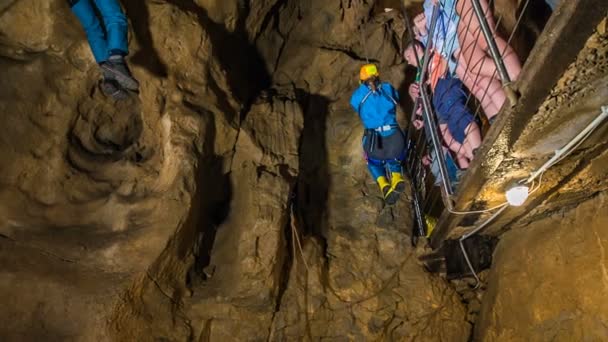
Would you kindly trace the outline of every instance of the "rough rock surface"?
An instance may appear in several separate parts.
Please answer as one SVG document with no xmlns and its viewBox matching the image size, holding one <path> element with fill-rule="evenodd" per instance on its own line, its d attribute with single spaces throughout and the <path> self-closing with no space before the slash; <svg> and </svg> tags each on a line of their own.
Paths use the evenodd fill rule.
<svg viewBox="0 0 608 342">
<path fill-rule="evenodd" d="M 475 327 L 475 339 L 482 341 L 604 341 L 608 333 L 608 256 L 608 217 L 605 210 L 608 198 L 606 193 L 602 193 L 584 202 L 574 209 L 560 212 L 504 234 L 495 253 L 494 265 L 489 275 L 488 288 L 484 296 L 480 318 Z"/>
<path fill-rule="evenodd" d="M 333 339 L 338 340 L 467 340 L 470 330 L 463 305 L 448 284 L 424 272 L 408 242 L 412 219 L 406 199 L 394 208 L 383 208 L 378 191 L 365 172 L 360 146 L 360 124 L 348 106 L 349 93 L 356 85 L 357 68 L 368 58 L 380 65 L 384 78 L 401 87 L 405 84 L 399 49 L 402 24 L 395 12 L 383 13 L 366 1 L 123 1 L 131 25 L 130 63 L 142 89 L 126 101 L 118 104 L 104 97 L 97 88 L 98 73 L 80 27 L 64 1 L 12 1 L 0 7 L 0 110 L 5 128 L 0 140 L 0 299 L 2 303 L 0 337 L 4 341 L 45 340 L 122 340 L 137 341 Z"/>
</svg>

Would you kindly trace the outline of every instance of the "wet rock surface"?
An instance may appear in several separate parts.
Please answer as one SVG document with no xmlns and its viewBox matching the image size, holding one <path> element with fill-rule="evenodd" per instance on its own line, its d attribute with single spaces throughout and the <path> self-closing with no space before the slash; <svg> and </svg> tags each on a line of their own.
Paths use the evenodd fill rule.
<svg viewBox="0 0 608 342">
<path fill-rule="evenodd" d="M 39 340 L 165 340 L 180 341 L 320 339 L 349 340 L 467 340 L 470 331 L 465 309 L 455 291 L 446 282 L 425 272 L 409 242 L 412 218 L 407 194 L 395 208 L 383 207 L 378 189 L 367 176 L 360 146 L 361 127 L 347 102 L 357 82 L 357 69 L 367 58 L 378 63 L 385 79 L 402 88 L 405 77 L 399 55 L 402 24 L 395 12 L 383 13 L 364 1 L 267 1 L 255 2 L 169 1 L 123 2 L 131 22 L 131 66 L 142 87 L 125 102 L 115 102 L 103 96 L 97 87 L 99 75 L 81 29 L 64 1 L 41 2 L 22 0 L 0 7 L 0 108 L 7 131 L 0 138 L 0 299 L 2 303 L 0 337 L 8 341 Z"/>
</svg>

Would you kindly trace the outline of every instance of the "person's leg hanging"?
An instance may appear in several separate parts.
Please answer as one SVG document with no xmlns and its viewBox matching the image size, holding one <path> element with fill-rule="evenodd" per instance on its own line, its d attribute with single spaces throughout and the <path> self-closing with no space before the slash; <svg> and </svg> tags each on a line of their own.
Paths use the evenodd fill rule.
<svg viewBox="0 0 608 342">
<path fill-rule="evenodd" d="M 506 94 L 499 80 L 495 78 L 482 78 L 480 84 L 486 94 L 484 95 L 486 98 L 490 98 L 494 106 L 497 110 L 492 113 L 486 113 L 489 120 L 498 114 L 506 100 Z"/>
<path fill-rule="evenodd" d="M 70 1 L 72 11 L 79 20 L 84 29 L 92 52 L 97 63 L 101 63 L 106 61 L 108 57 L 108 46 L 105 34 L 99 20 L 96 15 L 94 8 L 90 0 Z"/>
<path fill-rule="evenodd" d="M 471 160 L 474 158 L 475 152 L 481 145 L 481 136 L 479 128 L 476 122 L 471 122 L 465 129 L 465 139 L 463 143 L 468 158 Z"/>
<path fill-rule="evenodd" d="M 400 193 L 405 191 L 405 182 L 402 173 L 402 168 L 400 160 L 387 160 L 387 166 L 390 172 L 391 182 L 391 188 L 395 191 Z"/>
<path fill-rule="evenodd" d="M 390 187 L 390 185 L 386 176 L 385 168 L 382 162 L 368 159 L 367 164 L 368 169 L 372 177 L 378 184 L 383 195 L 384 196 Z"/>
<path fill-rule="evenodd" d="M 456 74 L 463 83 L 481 104 L 484 112 L 488 118 L 495 116 L 499 111 L 506 99 L 506 96 L 498 79 L 466 73 L 466 64 L 463 63 L 457 67 Z"/>
<path fill-rule="evenodd" d="M 127 20 L 117 0 L 95 0 L 97 6 L 103 18 L 107 33 L 108 41 L 108 61 L 101 66 L 104 71 L 104 77 L 114 79 L 123 87 L 130 90 L 138 90 L 139 84 L 132 75 L 123 57 L 128 54 L 128 25 Z"/>
<path fill-rule="evenodd" d="M 368 160 L 368 169 L 378 184 L 381 190 L 384 199 L 386 204 L 391 205 L 395 204 L 399 197 L 399 193 L 394 190 L 388 180 L 386 176 L 386 161 Z"/>
<path fill-rule="evenodd" d="M 108 49 L 108 54 L 120 54 L 124 56 L 128 54 L 128 24 L 127 19 L 120 6 L 117 0 L 95 0 L 95 4 L 103 19 L 107 33 Z"/>
</svg>

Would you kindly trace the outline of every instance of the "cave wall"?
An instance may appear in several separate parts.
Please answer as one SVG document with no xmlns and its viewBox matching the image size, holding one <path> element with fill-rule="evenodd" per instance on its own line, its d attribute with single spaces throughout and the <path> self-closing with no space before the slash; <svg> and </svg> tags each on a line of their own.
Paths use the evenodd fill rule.
<svg viewBox="0 0 608 342">
<path fill-rule="evenodd" d="M 536 182 L 538 188 L 523 207 L 510 207 L 482 232 L 500 238 L 489 274 L 480 312 L 475 325 L 473 339 L 481 341 L 566 341 L 605 340 L 608 335 L 606 328 L 606 247 L 606 135 L 608 127 L 604 122 L 568 156 L 542 174 Z M 492 166 L 492 198 L 504 198 L 504 189 L 514 180 L 527 177 L 528 173 L 540 166 L 599 115 L 601 106 L 606 104 L 608 43 L 606 32 L 606 18 L 597 18 L 601 21 L 592 32 L 579 42 L 584 44 L 559 78 L 538 109 L 524 126 L 521 134 L 513 135 L 513 128 L 505 128 L 503 133 L 511 136 L 513 147 L 500 165 Z M 476 192 L 476 199 L 482 198 L 485 194 Z M 496 140 L 499 148 L 505 140 Z"/>
<path fill-rule="evenodd" d="M 362 1 L 332 3 L 285 1 L 261 32 L 256 43 L 266 62 L 277 60 L 276 65 L 270 65 L 272 83 L 280 95 L 283 87 L 294 88 L 295 95 L 287 98 L 298 102 L 303 115 L 297 179 L 293 186 L 289 220 L 286 224 L 283 268 L 277 269 L 276 258 L 264 266 L 276 272 L 265 275 L 270 279 L 280 278 L 280 282 L 261 285 L 258 276 L 251 277 L 250 267 L 228 269 L 232 281 L 244 289 L 256 289 L 257 297 L 225 292 L 226 285 L 217 286 L 213 277 L 194 290 L 190 315 L 194 332 L 201 340 L 254 339 L 288 340 L 293 339 L 434 339 L 439 336 L 465 340 L 471 326 L 464 320 L 465 312 L 455 293 L 442 282 L 424 274 L 413 250 L 409 246 L 408 236 L 412 219 L 407 202 L 394 209 L 384 208 L 373 183 L 367 177 L 360 149 L 360 125 L 347 105 L 350 92 L 356 85 L 356 72 L 366 56 L 380 64 L 385 78 L 399 85 L 404 81 L 403 67 L 398 57 L 399 45 L 393 31 L 399 24 L 390 16 L 368 18 L 373 7 Z M 247 244 L 239 247 L 245 254 L 258 255 L 258 262 L 276 254 L 277 244 L 255 246 Z M 219 273 L 226 243 L 216 239 L 210 265 Z M 269 120 L 254 131 L 276 129 Z M 250 223 L 243 221 L 238 230 L 251 232 Z M 218 228 L 218 236 L 231 223 L 227 222 Z M 267 290 L 273 294 L 267 298 L 258 292 Z M 363 29 L 362 38 L 351 33 Z M 272 92 L 263 92 L 262 97 L 272 96 Z M 209 293 L 209 287 L 221 290 Z M 425 300 L 413 299 L 421 294 Z M 230 254 L 236 248 L 228 248 Z"/>
<path fill-rule="evenodd" d="M 152 64 L 132 62 L 133 71 L 141 83 L 140 94 L 122 103 L 114 103 L 103 97 L 96 86 L 98 74 L 82 31 L 64 1 L 15 1 L 0 17 L 2 67 L 0 108 L 7 130 L 1 141 L 0 220 L 3 303 L 11 303 L 2 310 L 3 327 L 2 335 L 5 340 L 34 340 L 38 338 L 92 340 L 108 339 L 112 311 L 134 297 L 124 293 L 127 288 L 148 288 L 164 294 L 159 278 L 165 263 L 174 271 L 169 278 L 186 272 L 196 226 L 189 219 L 201 163 L 212 161 L 216 170 L 231 153 L 237 132 L 239 104 L 228 90 L 228 81 L 216 57 L 211 54 L 209 35 L 198 25 L 194 24 L 191 15 L 168 4 L 143 7 L 140 15 L 134 18 L 131 46 L 134 58 L 143 53 Z M 150 34 L 138 34 L 135 29 L 143 21 Z M 197 112 L 199 102 L 205 103 L 205 116 Z"/>
<path fill-rule="evenodd" d="M 396 6 L 396 2 L 267 0 L 263 1 L 122 1 L 130 20 L 130 64 L 141 85 L 140 93 L 119 104 L 106 99 L 96 87 L 98 75 L 83 33 L 64 1 L 17 0 L 0 4 L 0 108 L 6 129 L 0 139 L 0 299 L 2 303 L 0 337 L 8 341 L 41 340 L 200 340 L 468 340 L 471 326 L 460 298 L 446 282 L 425 272 L 409 242 L 412 220 L 408 195 L 395 208 L 384 208 L 375 185 L 367 176 L 360 148 L 361 125 L 347 103 L 360 65 L 368 60 L 379 65 L 383 77 L 404 92 L 408 82 L 399 53 L 404 28 L 395 11 L 384 13 L 383 7 Z M 605 337 L 606 289 L 604 216 L 600 215 L 605 195 L 599 195 L 574 210 L 560 213 L 503 235 L 475 331 L 476 340 L 576 339 Z M 497 1 L 496 11 L 506 14 L 503 26 L 513 26 L 516 1 Z"/>
<path fill-rule="evenodd" d="M 140 93 L 119 104 L 106 99 L 97 88 L 98 74 L 83 33 L 64 1 L 17 0 L 0 4 L 0 108 L 6 129 L 0 137 L 0 261 L 1 340 L 10 341 L 45 340 L 205 341 L 250 340 L 469 340 L 471 324 L 458 294 L 443 279 L 427 274 L 418 260 L 421 251 L 409 247 L 412 218 L 409 193 L 395 208 L 384 207 L 375 184 L 367 175 L 360 146 L 361 126 L 347 101 L 357 83 L 358 67 L 369 60 L 379 65 L 382 77 L 398 88 L 404 98 L 409 80 L 399 55 L 403 25 L 396 11 L 384 13 L 383 8 L 397 2 L 264 0 L 260 1 L 122 1 L 130 20 L 130 66 L 141 84 Z M 503 235 L 474 333 L 477 340 L 575 340 L 605 336 L 606 276 L 604 195 L 599 195 L 572 211 L 564 211 Z M 496 11 L 512 14 L 517 1 L 498 1 Z M 406 98 L 398 115 L 409 112 Z M 513 15 L 505 19 L 505 26 L 513 25 Z"/>
<path fill-rule="evenodd" d="M 406 81 L 399 53 L 402 25 L 395 12 L 377 12 L 367 1 L 160 1 L 122 2 L 130 20 L 130 64 L 141 85 L 140 92 L 117 104 L 104 97 L 97 88 L 98 74 L 83 33 L 64 1 L 20 0 L 0 8 L 0 106 L 7 132 L 0 137 L 0 286 L 2 303 L 0 336 L 4 341 L 43 340 L 202 340 L 353 339 L 467 340 L 470 328 L 458 296 L 446 283 L 425 273 L 408 241 L 413 217 L 406 199 L 394 208 L 384 208 L 375 185 L 367 176 L 360 148 L 360 124 L 348 106 L 348 96 L 357 84 L 358 67 L 368 59 L 379 64 L 383 78 L 402 88 Z"/>
<path fill-rule="evenodd" d="M 608 247 L 608 217 L 606 210 L 607 193 L 602 192 L 584 201 L 574 208 L 559 210 L 543 218 L 508 232 L 503 235 L 495 253 L 493 266 L 488 276 L 488 287 L 484 297 L 481 311 L 475 329 L 475 340 L 486 341 L 565 341 L 604 340 L 608 334 L 608 274 L 607 270 L 608 258 L 606 251 Z"/>
</svg>

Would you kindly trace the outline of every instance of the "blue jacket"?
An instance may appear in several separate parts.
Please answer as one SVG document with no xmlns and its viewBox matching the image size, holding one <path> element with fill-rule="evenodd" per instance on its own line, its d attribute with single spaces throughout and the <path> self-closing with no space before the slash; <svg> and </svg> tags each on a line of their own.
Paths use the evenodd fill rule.
<svg viewBox="0 0 608 342">
<path fill-rule="evenodd" d="M 350 103 L 353 108 L 359 115 L 365 128 L 374 129 L 386 125 L 393 125 L 397 126 L 396 113 L 396 105 L 393 101 L 398 101 L 399 97 L 396 90 L 388 83 L 382 82 L 375 93 L 371 93 L 369 96 L 366 95 L 372 91 L 366 84 L 361 84 L 355 91 L 351 97 Z M 362 103 L 366 96 L 368 98 Z"/>
</svg>

